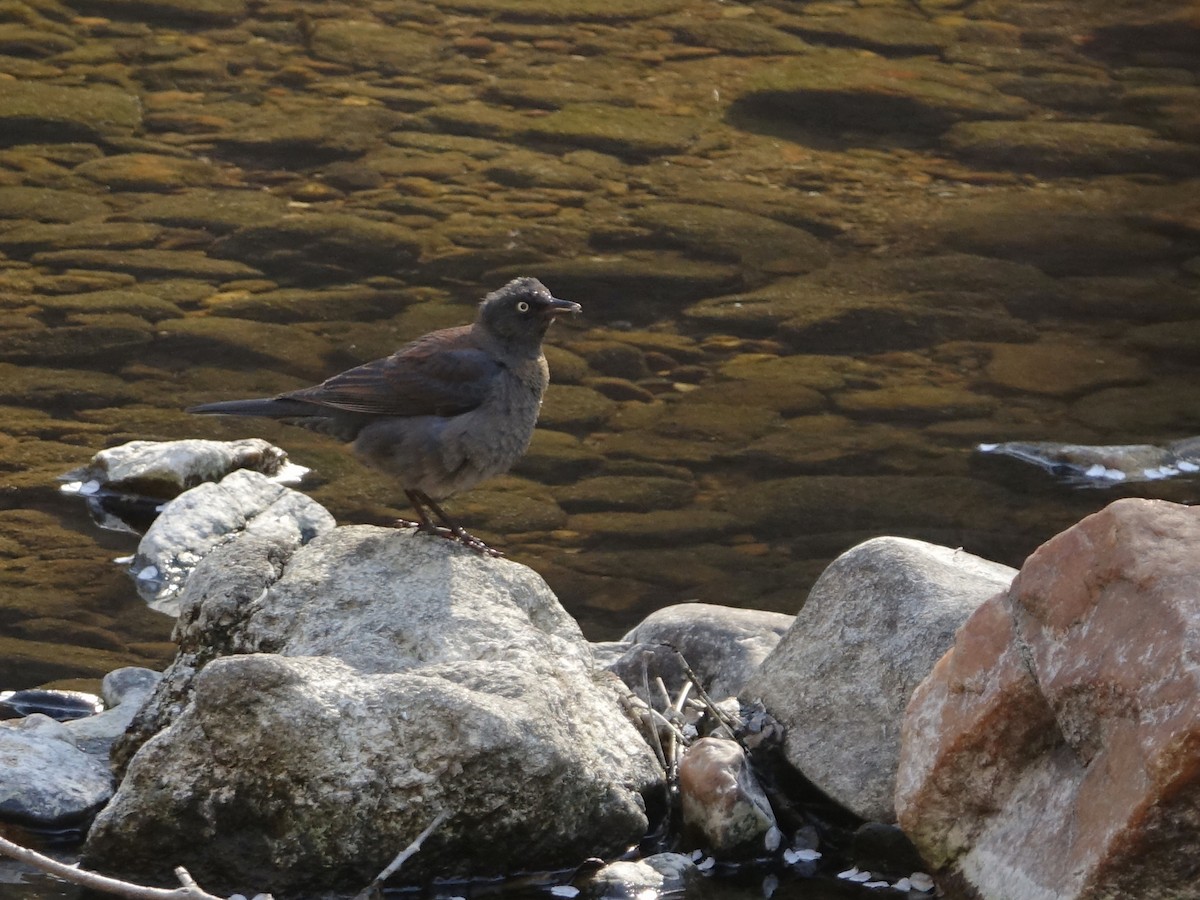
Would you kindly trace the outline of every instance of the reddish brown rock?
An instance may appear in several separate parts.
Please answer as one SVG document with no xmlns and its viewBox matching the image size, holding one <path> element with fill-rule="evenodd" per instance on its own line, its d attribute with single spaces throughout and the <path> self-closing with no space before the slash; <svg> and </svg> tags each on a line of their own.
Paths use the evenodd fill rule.
<svg viewBox="0 0 1200 900">
<path fill-rule="evenodd" d="M 718 854 L 762 849 L 762 841 L 777 824 L 769 803 L 751 768 L 742 747 L 733 740 L 706 737 L 698 740 L 685 751 L 679 766 L 679 786 L 684 825 L 709 850 Z"/>
<path fill-rule="evenodd" d="M 1079 900 L 1200 897 L 1200 552 L 1200 509 L 1161 501 L 1129 499 L 1116 502 L 1044 544 L 1028 560 L 1009 592 L 984 603 L 961 628 L 954 645 L 912 696 L 903 728 L 896 806 L 900 822 L 930 864 L 985 898 Z"/>
</svg>

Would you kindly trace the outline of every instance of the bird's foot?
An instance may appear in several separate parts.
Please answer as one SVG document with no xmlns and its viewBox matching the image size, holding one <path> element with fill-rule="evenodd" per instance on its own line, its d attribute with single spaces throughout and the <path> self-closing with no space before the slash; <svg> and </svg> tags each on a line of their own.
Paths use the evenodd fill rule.
<svg viewBox="0 0 1200 900">
<path fill-rule="evenodd" d="M 495 558 L 505 558 L 505 554 L 501 551 L 491 547 L 480 539 L 472 535 L 460 527 L 455 530 L 454 537 L 462 544 L 468 548 L 478 553 Z"/>
<path fill-rule="evenodd" d="M 436 525 L 428 522 L 413 521 L 404 519 L 396 519 L 396 527 L 415 527 L 418 532 L 456 541 L 475 552 L 495 558 L 505 558 L 505 554 L 501 551 L 491 547 L 483 541 L 467 532 L 461 527 L 449 527 Z"/>
</svg>

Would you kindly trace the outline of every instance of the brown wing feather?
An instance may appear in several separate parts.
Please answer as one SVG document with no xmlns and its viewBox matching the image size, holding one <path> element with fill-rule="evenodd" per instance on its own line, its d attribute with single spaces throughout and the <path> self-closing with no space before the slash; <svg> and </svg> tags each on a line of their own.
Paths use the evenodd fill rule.
<svg viewBox="0 0 1200 900">
<path fill-rule="evenodd" d="M 502 366 L 493 356 L 480 348 L 472 338 L 470 326 L 432 333 L 405 346 L 389 357 L 364 364 L 333 377 L 316 386 L 288 393 L 281 396 L 342 410 L 383 416 L 453 415 L 469 411 L 482 403 Z"/>
</svg>

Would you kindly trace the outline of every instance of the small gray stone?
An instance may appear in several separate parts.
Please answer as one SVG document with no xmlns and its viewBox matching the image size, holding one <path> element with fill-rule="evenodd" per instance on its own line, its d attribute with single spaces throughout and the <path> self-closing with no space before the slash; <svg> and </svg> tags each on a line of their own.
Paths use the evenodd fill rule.
<svg viewBox="0 0 1200 900">
<path fill-rule="evenodd" d="M 678 853 L 660 853 L 635 861 L 621 860 L 607 864 L 595 872 L 583 888 L 583 892 L 593 900 L 628 900 L 640 897 L 648 890 L 658 896 L 667 896 L 685 889 L 689 881 L 698 875 L 695 865 L 689 856 Z"/>
<path fill-rule="evenodd" d="M 113 744 L 127 729 L 145 701 L 152 694 L 162 677 L 161 673 L 142 667 L 124 667 L 108 673 L 102 681 L 101 692 L 105 703 L 108 708 L 96 715 L 66 723 L 72 739 L 79 747 L 107 765 L 110 750 Z"/>
<path fill-rule="evenodd" d="M 80 824 L 108 800 L 112 793 L 112 780 L 106 763 L 79 748 L 65 725 L 41 714 L 0 723 L 0 817 L 48 827 Z"/>
</svg>

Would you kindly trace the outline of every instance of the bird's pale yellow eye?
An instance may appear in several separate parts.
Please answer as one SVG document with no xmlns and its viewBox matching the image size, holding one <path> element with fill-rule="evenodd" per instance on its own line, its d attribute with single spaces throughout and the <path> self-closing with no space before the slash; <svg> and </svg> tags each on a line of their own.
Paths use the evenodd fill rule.
<svg viewBox="0 0 1200 900">
<path fill-rule="evenodd" d="M 520 313 L 524 313 L 529 311 L 530 307 L 529 303 L 525 301 L 520 301 L 516 304 L 516 308 Z"/>
</svg>

